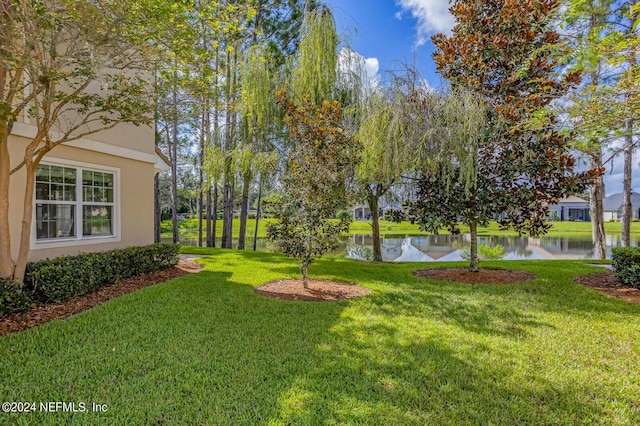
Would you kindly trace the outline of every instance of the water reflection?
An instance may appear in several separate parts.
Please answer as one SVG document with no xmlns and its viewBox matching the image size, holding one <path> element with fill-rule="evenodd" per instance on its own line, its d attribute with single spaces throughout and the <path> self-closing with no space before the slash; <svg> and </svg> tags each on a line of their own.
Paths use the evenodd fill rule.
<svg viewBox="0 0 640 426">
<path fill-rule="evenodd" d="M 532 237 L 500 236 L 478 237 L 478 245 L 484 244 L 493 247 L 498 244 L 504 246 L 505 260 L 542 259 L 593 259 L 594 255 L 593 245 L 589 235 L 574 235 Z M 382 238 L 382 256 L 384 261 L 456 261 L 463 260 L 461 253 L 470 247 L 470 233 L 460 235 L 387 235 Z M 370 235 L 350 235 L 347 244 L 347 253 L 351 247 L 364 247 L 372 249 L 374 241 Z M 607 235 L 607 258 L 611 257 L 611 247 L 621 246 L 620 235 Z M 638 246 L 640 242 L 640 236 L 632 235 L 631 240 L 631 245 Z"/>
<path fill-rule="evenodd" d="M 510 236 L 478 236 L 478 243 L 493 247 L 500 243 L 504 248 L 506 260 L 543 259 L 594 259 L 593 245 L 589 234 L 566 234 L 558 236 L 543 236 L 539 238 Z M 460 235 L 387 235 L 382 238 L 382 255 L 384 261 L 397 262 L 457 261 L 462 260 L 461 253 L 470 247 L 470 234 Z M 343 243 L 339 248 L 326 255 L 338 257 L 366 258 L 372 255 L 373 240 L 371 235 L 354 234 L 343 238 Z M 606 235 L 607 258 L 611 258 L 611 248 L 621 245 L 621 235 Z M 278 252 L 278 247 L 264 238 L 258 238 L 257 251 Z M 198 245 L 198 239 L 183 239 L 180 244 L 194 246 Z M 631 246 L 640 246 L 640 235 L 631 235 Z M 246 244 L 247 250 L 252 250 L 253 239 L 248 237 Z M 237 239 L 233 240 L 233 248 L 237 247 Z M 221 242 L 218 238 L 216 246 L 220 247 Z"/>
</svg>

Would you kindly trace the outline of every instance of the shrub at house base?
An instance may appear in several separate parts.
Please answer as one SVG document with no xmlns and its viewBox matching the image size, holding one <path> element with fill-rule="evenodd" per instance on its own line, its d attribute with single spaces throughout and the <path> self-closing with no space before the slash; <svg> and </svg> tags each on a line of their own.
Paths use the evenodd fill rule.
<svg viewBox="0 0 640 426">
<path fill-rule="evenodd" d="M 0 318 L 9 314 L 28 310 L 31 303 L 54 303 L 66 301 L 114 283 L 122 279 L 171 267 L 179 262 L 179 246 L 174 244 L 155 244 L 146 246 L 126 248 L 94 253 L 85 253 L 75 256 L 65 256 L 28 263 L 23 287 L 19 284 L 0 280 Z"/>
</svg>

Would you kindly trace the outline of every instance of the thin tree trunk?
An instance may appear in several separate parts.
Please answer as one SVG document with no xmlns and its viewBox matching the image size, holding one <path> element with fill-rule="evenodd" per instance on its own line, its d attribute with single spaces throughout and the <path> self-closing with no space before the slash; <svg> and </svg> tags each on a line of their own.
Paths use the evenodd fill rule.
<svg viewBox="0 0 640 426">
<path fill-rule="evenodd" d="M 161 239 L 161 219 L 160 196 L 159 197 L 160 189 L 160 174 L 156 173 L 154 177 L 154 243 L 160 243 Z"/>
<path fill-rule="evenodd" d="M 256 215 L 255 224 L 253 243 L 253 251 L 256 251 L 257 247 L 257 237 L 258 233 L 259 221 L 261 213 L 261 205 L 262 183 L 262 177 L 260 177 L 259 184 Z"/>
<path fill-rule="evenodd" d="M 203 215 L 204 193 L 204 160 L 205 138 L 205 116 L 203 112 L 202 116 L 201 129 L 201 134 L 199 150 L 199 174 L 198 197 L 198 218 L 199 222 L 198 233 L 198 246 L 201 247 L 203 246 L 203 223 L 204 219 Z"/>
<path fill-rule="evenodd" d="M 379 221 L 379 215 L 378 206 L 379 202 L 378 195 L 372 191 L 370 187 L 367 187 L 368 196 L 367 197 L 368 205 L 371 212 L 372 224 L 373 252 L 373 260 L 377 262 L 382 262 L 381 241 Z"/>
<path fill-rule="evenodd" d="M 623 195 L 622 226 L 621 246 L 626 247 L 630 246 L 630 231 L 632 216 L 632 206 L 631 202 L 632 184 L 632 166 L 633 144 L 632 132 L 633 130 L 633 120 L 626 120 L 626 131 L 624 147 L 624 162 Z"/>
<path fill-rule="evenodd" d="M 12 280 L 14 273 L 14 264 L 12 260 L 9 218 L 9 209 L 10 169 L 10 161 L 8 149 L 8 128 L 6 122 L 0 122 L 0 280 Z"/>
<path fill-rule="evenodd" d="M 216 246 L 217 224 L 218 206 L 218 188 L 217 184 L 215 185 L 214 186 L 214 193 L 213 210 L 212 233 L 212 244 L 211 246 L 215 248 Z"/>
<path fill-rule="evenodd" d="M 304 289 L 308 289 L 308 270 L 309 266 L 307 263 L 303 262 L 300 266 L 303 284 Z"/>
<path fill-rule="evenodd" d="M 170 150 L 172 157 L 171 171 L 172 173 L 171 189 L 172 197 L 172 211 L 173 243 L 179 243 L 178 211 L 177 168 L 178 123 L 177 112 L 177 89 L 174 85 L 173 95 L 172 137 Z M 176 72 L 173 78 L 177 78 Z"/>
<path fill-rule="evenodd" d="M 20 244 L 13 277 L 16 282 L 23 283 L 24 279 L 30 246 L 31 227 L 33 211 L 33 199 L 35 187 L 35 174 L 37 163 L 31 162 L 32 152 L 27 152 L 25 164 L 26 179 L 24 195 L 23 209 L 23 213 L 21 225 Z"/>
<path fill-rule="evenodd" d="M 603 206 L 604 190 L 604 182 L 601 175 L 590 185 L 590 211 L 592 230 L 592 238 L 594 246 L 594 257 L 597 259 L 606 259 L 606 241 L 604 225 L 604 210 Z M 591 154 L 590 167 L 593 169 L 602 167 L 601 156 L 601 152 Z"/>
<path fill-rule="evenodd" d="M 224 203 L 222 242 L 221 248 L 232 248 L 233 211 L 234 185 L 233 177 L 228 176 L 226 177 L 223 189 L 223 205 Z"/>
<path fill-rule="evenodd" d="M 477 221 L 471 221 L 470 224 L 471 241 L 470 252 L 470 260 L 469 271 L 474 272 L 479 272 L 478 244 L 477 237 Z"/>
<path fill-rule="evenodd" d="M 206 247 L 213 247 L 213 241 L 212 243 L 213 238 L 212 233 L 212 190 L 210 184 L 207 189 L 206 198 Z"/>
<path fill-rule="evenodd" d="M 238 246 L 237 246 L 239 250 L 244 250 L 245 248 L 246 231 L 248 212 L 248 204 L 250 181 L 250 174 L 246 173 L 244 176 L 243 185 L 243 191 L 242 195 L 240 216 L 239 233 Z"/>
</svg>

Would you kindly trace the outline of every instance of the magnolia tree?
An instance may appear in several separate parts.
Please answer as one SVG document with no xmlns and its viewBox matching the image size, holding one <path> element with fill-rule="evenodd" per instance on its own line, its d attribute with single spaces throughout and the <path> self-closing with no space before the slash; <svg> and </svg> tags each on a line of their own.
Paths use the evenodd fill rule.
<svg viewBox="0 0 640 426">
<path fill-rule="evenodd" d="M 37 166 L 45 155 L 58 146 L 126 122 L 137 124 L 149 123 L 152 117 L 153 91 L 149 84 L 149 63 L 152 44 L 147 42 L 147 27 L 153 24 L 153 19 L 162 15 L 165 6 L 164 2 L 123 0 L 108 2 L 53 0 L 42 2 L 14 0 L 1 0 L 0 5 L 0 279 L 19 282 L 23 281 L 28 255 L 32 216 L 35 173 Z M 9 189 L 15 172 L 23 169 L 26 175 L 24 193 L 21 233 L 19 241 L 11 241 L 9 230 L 10 204 L 17 201 L 9 199 Z M 35 135 L 20 147 L 22 157 L 10 159 L 8 143 L 16 122 L 26 117 L 36 129 Z M 12 247 L 16 243 L 19 247 L 17 258 L 12 258 Z"/>
<path fill-rule="evenodd" d="M 551 113 L 542 117 L 536 130 L 525 125 L 553 100 L 562 96 L 579 81 L 579 74 L 558 75 L 558 66 L 551 55 L 549 46 L 560 40 L 553 23 L 560 3 L 554 0 L 543 0 L 532 2 L 488 2 L 481 0 L 453 0 L 451 10 L 456 22 L 451 36 L 439 35 L 432 38 L 437 49 L 434 55 L 438 72 L 450 81 L 453 87 L 473 92 L 487 107 L 487 125 L 472 144 L 460 143 L 464 146 L 457 151 L 448 153 L 447 167 L 432 167 L 424 170 L 418 183 L 417 197 L 410 209 L 416 220 L 431 227 L 446 226 L 457 232 L 459 221 L 468 224 L 471 231 L 471 271 L 478 271 L 477 227 L 497 217 L 502 228 L 538 235 L 547 231 L 548 205 L 568 194 L 582 190 L 590 173 L 580 174 L 574 171 L 574 159 L 569 152 L 569 139 L 555 131 L 555 118 Z M 450 179 L 452 173 L 466 175 L 465 179 Z"/>
<path fill-rule="evenodd" d="M 350 223 L 350 217 L 344 217 L 336 221 L 331 219 L 337 210 L 346 207 L 348 201 L 349 181 L 353 174 L 358 158 L 359 144 L 343 130 L 341 110 L 337 101 L 331 102 L 325 101 L 317 107 L 306 94 L 298 105 L 288 99 L 285 90 L 278 93 L 278 104 L 286 112 L 285 121 L 296 147 L 290 152 L 288 160 L 288 170 L 282 182 L 286 197 L 280 208 L 278 224 L 267 224 L 267 236 L 279 246 L 285 254 L 298 259 L 304 287 L 308 287 L 308 270 L 314 259 L 339 246 L 338 236 L 348 231 Z"/>
</svg>

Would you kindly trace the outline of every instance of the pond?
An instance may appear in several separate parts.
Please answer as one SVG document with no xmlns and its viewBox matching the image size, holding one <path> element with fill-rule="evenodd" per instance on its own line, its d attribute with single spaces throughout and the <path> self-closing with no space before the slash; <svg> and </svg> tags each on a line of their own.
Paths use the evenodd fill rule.
<svg viewBox="0 0 640 426">
<path fill-rule="evenodd" d="M 594 259 L 592 237 L 588 234 L 570 234 L 547 236 L 536 238 L 524 236 L 490 236 L 478 237 L 478 243 L 494 247 L 497 243 L 504 247 L 506 260 L 541 259 Z M 384 261 L 454 261 L 463 260 L 462 252 L 470 247 L 470 234 L 455 235 L 386 235 L 382 237 L 382 253 Z M 342 238 L 342 245 L 328 256 L 362 258 L 370 254 L 372 247 L 372 235 L 354 234 Z M 257 251 L 278 251 L 277 245 L 263 238 L 258 238 Z M 607 258 L 611 257 L 611 247 L 621 246 L 620 235 L 607 235 Z M 640 234 L 631 234 L 631 246 L 640 246 Z M 197 239 L 184 239 L 180 244 L 193 246 L 197 246 Z M 253 240 L 247 239 L 246 247 L 252 250 Z M 237 239 L 232 244 L 237 247 Z M 220 239 L 215 246 L 220 247 Z"/>
</svg>

